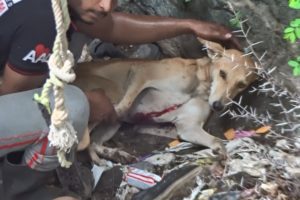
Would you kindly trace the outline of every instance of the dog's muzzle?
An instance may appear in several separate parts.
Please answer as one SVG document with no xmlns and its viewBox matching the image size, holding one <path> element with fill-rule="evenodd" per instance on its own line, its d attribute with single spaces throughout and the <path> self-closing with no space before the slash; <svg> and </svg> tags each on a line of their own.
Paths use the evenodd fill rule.
<svg viewBox="0 0 300 200">
<path fill-rule="evenodd" d="M 224 105 L 219 101 L 214 101 L 216 102 L 213 102 L 212 106 L 213 110 L 218 111 L 222 111 L 224 109 Z"/>
</svg>

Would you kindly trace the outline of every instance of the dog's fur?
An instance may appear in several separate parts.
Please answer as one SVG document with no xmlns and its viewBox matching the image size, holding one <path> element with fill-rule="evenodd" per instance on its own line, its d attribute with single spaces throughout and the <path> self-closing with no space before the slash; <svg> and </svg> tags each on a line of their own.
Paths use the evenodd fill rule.
<svg viewBox="0 0 300 200">
<path fill-rule="evenodd" d="M 206 132 L 202 127 L 208 117 L 211 110 L 222 110 L 228 101 L 254 81 L 256 77 L 255 72 L 255 65 L 251 58 L 234 49 L 226 50 L 218 44 L 199 39 L 206 46 L 208 53 L 208 57 L 197 59 L 190 59 L 174 58 L 159 60 L 122 60 L 91 62 L 80 64 L 76 69 L 77 78 L 74 84 L 86 91 L 94 89 L 102 88 L 114 104 L 118 115 L 121 120 L 132 121 L 144 119 L 151 120 L 155 122 L 171 122 L 176 126 L 177 132 L 180 138 L 189 142 L 209 147 L 215 150 L 219 150 L 223 151 L 223 146 L 220 140 Z M 111 138 L 116 133 L 120 126 L 120 122 L 101 124 L 96 128 L 101 130 L 101 134 L 92 134 L 91 139 L 87 128 L 82 140 L 79 144 L 78 149 L 81 150 L 89 146 L 90 153 L 93 159 L 96 163 L 101 164 L 101 160 L 98 155 L 110 158 L 118 156 L 119 160 L 125 162 L 131 160 L 132 156 L 117 149 L 113 149 L 104 147 L 103 143 Z M 93 123 L 92 127 L 97 126 Z"/>
<path fill-rule="evenodd" d="M 102 88 L 115 105 L 116 112 L 121 120 L 132 120 L 144 118 L 148 118 L 155 122 L 172 122 L 176 127 L 178 135 L 181 139 L 192 143 L 206 146 L 215 150 L 223 150 L 222 142 L 217 138 L 208 133 L 202 128 L 209 115 L 212 110 L 222 110 L 231 98 L 244 89 L 255 79 L 255 66 L 253 62 L 249 57 L 234 49 L 226 50 L 218 44 L 211 42 L 200 40 L 208 49 L 208 57 L 197 59 L 191 59 L 173 58 L 154 61 L 146 60 L 127 60 L 111 61 L 91 62 L 79 65 L 76 70 L 77 78 L 75 84 L 84 90 L 89 90 L 97 88 Z M 120 126 L 119 122 L 112 124 L 100 125 L 103 134 L 94 134 L 91 139 L 92 143 L 89 148 L 93 161 L 100 163 L 99 155 L 110 157 L 120 151 L 104 147 L 103 143 L 111 138 Z M 121 156 L 128 160 L 131 156 L 122 151 Z M 88 142 L 82 142 L 88 145 Z"/>
</svg>

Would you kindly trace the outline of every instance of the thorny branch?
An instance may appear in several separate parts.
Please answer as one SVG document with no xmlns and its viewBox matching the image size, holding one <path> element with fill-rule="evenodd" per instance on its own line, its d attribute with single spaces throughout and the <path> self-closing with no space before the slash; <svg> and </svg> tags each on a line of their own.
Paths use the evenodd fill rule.
<svg viewBox="0 0 300 200">
<path fill-rule="evenodd" d="M 283 84 L 276 80 L 271 74 L 276 70 L 276 67 L 264 67 L 263 60 L 268 51 L 265 51 L 262 55 L 258 55 L 254 48 L 257 44 L 258 45 L 264 42 L 261 41 L 257 42 L 253 42 L 249 39 L 248 35 L 252 27 L 245 28 L 247 23 L 248 19 L 244 19 L 246 20 L 239 21 L 240 30 L 233 32 L 239 34 L 239 37 L 243 37 L 248 45 L 248 46 L 245 50 L 245 55 L 252 55 L 256 61 L 257 75 L 265 82 L 256 87 L 252 87 L 250 93 L 264 94 L 273 98 L 278 99 L 278 102 L 270 105 L 275 109 L 280 109 L 279 114 L 281 114 L 280 119 L 276 119 L 271 115 L 269 111 L 266 111 L 266 114 L 259 114 L 256 109 L 249 107 L 241 105 L 241 98 L 238 102 L 231 100 L 230 104 L 234 105 L 238 108 L 235 111 L 231 110 L 226 111 L 223 115 L 228 114 L 233 118 L 244 118 L 249 119 L 261 125 L 272 125 L 273 129 L 270 136 L 281 137 L 288 133 L 295 133 L 300 130 L 300 123 L 299 125 L 300 115 L 299 113 L 300 109 L 300 98 L 298 94 L 294 94 L 284 87 L 283 88 Z M 236 17 L 239 14 L 235 10 L 231 3 L 228 3 L 229 8 Z M 284 104 L 283 101 L 288 103 Z"/>
</svg>

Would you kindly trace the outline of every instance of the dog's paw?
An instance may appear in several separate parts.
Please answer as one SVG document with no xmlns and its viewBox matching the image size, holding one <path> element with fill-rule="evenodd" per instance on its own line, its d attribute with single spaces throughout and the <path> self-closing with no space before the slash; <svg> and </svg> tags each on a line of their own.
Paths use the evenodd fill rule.
<svg viewBox="0 0 300 200">
<path fill-rule="evenodd" d="M 117 105 L 115 109 L 118 117 L 119 119 L 123 119 L 126 118 L 127 112 L 127 108 L 125 108 L 119 105 Z"/>
<path fill-rule="evenodd" d="M 226 158 L 226 149 L 222 141 L 223 140 L 217 139 L 216 139 L 211 147 L 211 148 L 213 151 L 213 153 L 218 155 L 222 157 L 220 158 Z"/>
<path fill-rule="evenodd" d="M 133 163 L 137 161 L 137 158 L 126 152 L 121 150 L 120 150 L 118 151 L 117 151 L 112 155 L 111 160 L 115 161 L 115 162 L 123 164 L 129 164 Z"/>
<path fill-rule="evenodd" d="M 89 154 L 91 158 L 91 159 L 93 162 L 94 163 L 99 166 L 108 166 L 107 161 L 108 160 L 106 160 L 102 158 L 101 159 L 99 155 L 98 155 L 96 150 L 94 149 L 96 148 L 89 148 Z"/>
<path fill-rule="evenodd" d="M 90 146 L 89 151 L 91 158 L 96 164 L 100 164 L 101 165 L 103 163 L 103 159 L 106 159 L 117 163 L 126 164 L 132 163 L 138 160 L 137 159 L 137 158 L 128 153 L 117 148 L 114 148 L 106 147 L 102 145 L 101 145 L 94 144 Z"/>
</svg>

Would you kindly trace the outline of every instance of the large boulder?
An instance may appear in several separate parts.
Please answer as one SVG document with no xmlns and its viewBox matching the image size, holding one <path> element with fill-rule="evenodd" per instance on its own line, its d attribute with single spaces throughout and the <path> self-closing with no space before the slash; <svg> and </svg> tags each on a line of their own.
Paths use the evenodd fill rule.
<svg viewBox="0 0 300 200">
<path fill-rule="evenodd" d="M 294 10 L 288 7 L 288 1 L 276 0 L 247 0 L 243 1 L 239 0 L 230 0 L 226 1 L 222 0 L 167 0 L 163 1 L 157 0 L 146 0 L 142 1 L 136 0 L 121 0 L 119 6 L 119 10 L 132 13 L 152 15 L 168 16 L 180 18 L 190 18 L 213 21 L 227 26 L 237 30 L 237 27 L 232 27 L 230 21 L 234 16 L 228 5 L 229 2 L 236 11 L 240 13 L 241 20 L 247 19 L 245 25 L 246 29 L 250 26 L 248 37 L 253 43 L 262 41 L 264 42 L 254 47 L 258 55 L 263 55 L 266 50 L 267 53 L 263 60 L 263 64 L 267 68 L 277 67 L 277 71 L 274 72 L 273 76 L 282 81 L 284 86 L 289 88 L 293 92 L 298 92 L 300 88 L 299 79 L 292 76 L 291 69 L 287 64 L 289 60 L 299 56 L 300 48 L 298 43 L 290 43 L 283 39 L 283 30 L 289 23 L 300 11 Z M 203 55 L 199 43 L 195 41 L 195 37 L 190 35 L 188 36 L 182 36 L 175 38 L 157 42 L 161 48 L 164 55 L 170 57 L 178 56 L 185 57 L 198 57 Z M 244 38 L 239 41 L 247 48 Z"/>
</svg>

